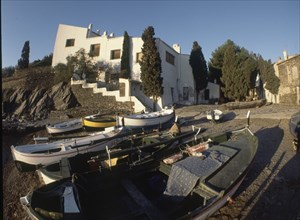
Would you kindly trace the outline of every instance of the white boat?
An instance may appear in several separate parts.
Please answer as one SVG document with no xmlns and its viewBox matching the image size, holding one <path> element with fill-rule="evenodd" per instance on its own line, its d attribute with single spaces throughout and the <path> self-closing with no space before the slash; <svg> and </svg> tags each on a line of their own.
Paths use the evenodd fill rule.
<svg viewBox="0 0 300 220">
<path fill-rule="evenodd" d="M 23 172 L 36 170 L 39 166 L 43 166 L 60 160 L 65 157 L 71 157 L 76 155 L 80 153 L 84 153 L 98 151 L 110 146 L 114 145 L 120 142 L 125 138 L 126 138 L 126 134 L 129 134 L 124 127 L 114 128 L 116 127 L 110 127 L 105 129 L 105 131 L 100 132 L 96 132 L 93 134 L 85 137 L 62 140 L 57 141 L 48 143 L 34 144 L 14 146 L 11 146 L 11 151 L 16 165 L 19 171 Z"/>
<path fill-rule="evenodd" d="M 67 132 L 77 130 L 82 128 L 83 126 L 82 119 L 80 118 L 76 119 L 75 119 L 68 121 L 66 121 L 58 123 L 52 125 L 50 124 L 46 125 L 46 129 L 49 134 L 55 134 Z"/>
<path fill-rule="evenodd" d="M 212 120 L 217 121 L 221 119 L 223 115 L 223 112 L 221 110 L 215 109 L 216 110 L 208 111 L 207 114 L 207 118 L 208 120 Z"/>
<path fill-rule="evenodd" d="M 159 111 L 146 113 L 140 114 L 133 114 L 125 116 L 120 116 L 118 119 L 118 123 L 123 126 L 130 127 L 145 127 L 150 126 L 161 125 L 169 121 L 174 118 L 175 120 L 175 113 L 173 108 L 169 109 L 163 109 Z"/>
</svg>

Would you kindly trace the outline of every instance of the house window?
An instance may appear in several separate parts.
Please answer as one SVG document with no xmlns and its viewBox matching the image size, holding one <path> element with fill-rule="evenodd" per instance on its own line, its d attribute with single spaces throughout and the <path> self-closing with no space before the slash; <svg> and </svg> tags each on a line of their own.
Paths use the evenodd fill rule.
<svg viewBox="0 0 300 220">
<path fill-rule="evenodd" d="M 121 55 L 121 50 L 112 50 L 111 53 L 111 58 L 109 59 L 120 59 Z"/>
<path fill-rule="evenodd" d="M 92 44 L 90 47 L 90 56 L 92 57 L 99 56 L 100 52 L 100 44 Z"/>
<path fill-rule="evenodd" d="M 66 42 L 66 47 L 70 47 L 74 46 L 75 42 L 75 39 L 67 39 Z"/>
<path fill-rule="evenodd" d="M 171 64 L 174 65 L 175 65 L 175 57 L 171 54 L 168 52 L 166 52 L 166 61 Z"/>
<path fill-rule="evenodd" d="M 137 53 L 136 54 L 136 63 L 140 62 L 142 59 L 143 53 L 141 52 Z"/>
</svg>

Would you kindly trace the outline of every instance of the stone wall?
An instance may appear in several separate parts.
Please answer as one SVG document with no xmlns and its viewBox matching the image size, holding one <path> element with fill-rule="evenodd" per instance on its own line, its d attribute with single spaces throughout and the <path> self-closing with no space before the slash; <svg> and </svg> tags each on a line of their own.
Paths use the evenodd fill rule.
<svg viewBox="0 0 300 220">
<path fill-rule="evenodd" d="M 286 60 L 282 61 L 277 64 L 278 68 L 278 73 L 280 81 L 279 95 L 280 103 L 287 104 L 296 104 L 300 105 L 300 96 L 299 92 L 300 82 L 300 55 L 296 55 L 296 56 L 291 57 Z"/>
<path fill-rule="evenodd" d="M 85 113 L 87 114 L 91 114 L 100 112 L 101 113 L 117 114 L 120 113 L 128 113 L 132 112 L 132 107 L 133 103 L 129 102 L 117 102 L 115 98 L 116 97 L 108 96 L 104 96 L 100 93 L 93 93 L 93 88 L 82 88 L 82 85 L 72 85 L 72 91 L 75 96 L 76 96 L 77 100 L 80 104 L 82 109 L 86 109 L 89 111 Z"/>
</svg>

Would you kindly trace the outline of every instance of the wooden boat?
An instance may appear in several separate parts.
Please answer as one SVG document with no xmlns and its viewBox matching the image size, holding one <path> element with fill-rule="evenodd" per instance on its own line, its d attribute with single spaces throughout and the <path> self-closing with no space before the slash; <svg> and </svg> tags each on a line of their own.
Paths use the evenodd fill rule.
<svg viewBox="0 0 300 220">
<path fill-rule="evenodd" d="M 54 124 L 51 125 L 51 124 L 46 125 L 46 129 L 49 134 L 55 134 L 67 132 L 77 130 L 82 128 L 83 127 L 82 120 L 80 117 L 79 119 L 75 119 L 68 121 L 63 122 Z"/>
<path fill-rule="evenodd" d="M 184 133 L 179 136 L 174 136 L 173 129 L 168 130 L 170 131 L 164 131 L 160 132 L 140 133 L 136 134 L 114 146 L 110 147 L 108 152 L 105 150 L 83 154 L 79 154 L 73 157 L 67 158 L 63 158 L 58 162 L 47 165 L 42 167 L 37 170 L 37 174 L 38 174 L 42 183 L 47 184 L 65 178 L 70 177 L 74 173 L 79 173 L 88 172 L 99 169 L 99 167 L 109 165 L 108 160 L 104 161 L 101 165 L 99 162 L 100 158 L 104 159 L 108 159 L 108 154 L 115 152 L 119 154 L 122 152 L 128 153 L 127 149 L 148 149 L 148 152 L 152 153 L 157 150 L 164 147 L 165 145 L 192 135 L 196 132 L 188 132 Z M 111 164 L 115 165 L 120 159 L 116 158 L 111 161 Z M 131 155 L 131 159 L 134 157 Z M 200 127 L 198 134 L 201 129 Z M 110 159 L 112 156 L 110 154 Z"/>
<path fill-rule="evenodd" d="M 98 114 L 93 115 L 87 116 L 82 119 L 83 126 L 89 128 L 103 128 L 101 129 L 108 127 L 116 126 L 116 119 L 115 117 L 105 116 Z"/>
<path fill-rule="evenodd" d="M 189 142 L 184 142 L 170 148 L 164 148 L 163 154 L 160 150 L 151 155 L 152 162 L 150 167 L 147 159 L 136 165 L 132 163 L 132 172 L 125 172 L 115 176 L 113 172 L 106 176 L 104 170 L 90 173 L 74 174 L 72 179 L 66 179 L 49 184 L 37 189 L 25 196 L 20 198 L 21 204 L 32 218 L 41 219 L 47 216 L 59 216 L 63 219 L 162 219 L 205 219 L 226 204 L 236 191 L 248 172 L 256 154 L 258 145 L 257 139 L 248 128 L 209 136 L 212 141 L 208 149 L 201 152 L 203 156 L 192 156 L 187 149 L 198 143 L 200 139 Z M 196 147 L 192 150 L 199 149 L 203 150 L 203 147 Z"/>
<path fill-rule="evenodd" d="M 121 141 L 127 137 L 124 135 L 129 135 L 127 128 L 121 127 L 116 128 L 114 127 L 106 128 L 106 130 L 101 132 L 96 132 L 93 134 L 85 137 L 62 140 L 51 142 L 50 143 L 32 144 L 15 146 L 11 146 L 11 151 L 16 165 L 19 171 L 23 172 L 36 170 L 37 167 L 49 164 L 60 160 L 64 157 L 71 157 L 77 155 L 75 154 L 84 153 L 98 151 L 105 148 L 106 146 L 110 146 L 116 144 Z"/>
<path fill-rule="evenodd" d="M 209 120 L 218 121 L 222 118 L 223 114 L 224 113 L 220 110 L 217 109 L 210 111 L 207 112 L 207 119 Z"/>
<path fill-rule="evenodd" d="M 130 127 L 140 127 L 157 126 L 161 125 L 170 121 L 173 119 L 172 124 L 174 121 L 175 117 L 175 113 L 173 108 L 169 109 L 163 109 L 159 111 L 140 114 L 133 114 L 125 116 L 120 116 L 118 119 L 118 123 L 123 126 Z"/>
</svg>

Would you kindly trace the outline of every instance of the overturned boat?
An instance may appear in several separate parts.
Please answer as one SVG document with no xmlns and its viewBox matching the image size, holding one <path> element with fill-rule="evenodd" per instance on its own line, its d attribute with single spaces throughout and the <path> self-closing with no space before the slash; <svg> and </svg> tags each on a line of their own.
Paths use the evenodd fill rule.
<svg viewBox="0 0 300 220">
<path fill-rule="evenodd" d="M 163 109 L 159 111 L 154 112 L 150 112 L 139 114 L 133 114 L 129 115 L 121 116 L 118 117 L 118 121 L 119 125 L 125 126 L 128 127 L 144 127 L 157 126 L 157 127 L 161 126 L 165 123 L 169 122 L 173 123 L 175 119 L 175 112 L 173 108 L 169 108 L 171 109 Z"/>
<path fill-rule="evenodd" d="M 38 167 L 52 163 L 60 160 L 65 157 L 71 157 L 76 155 L 80 153 L 85 153 L 97 151 L 103 149 L 107 146 L 111 146 L 116 144 L 123 140 L 126 136 L 130 134 L 126 128 L 122 127 L 111 127 L 101 132 L 95 132 L 94 134 L 84 137 L 68 139 L 51 142 L 35 144 L 22 145 L 16 146 L 12 145 L 11 148 L 12 155 L 16 165 L 19 171 L 23 172 L 36 170 Z"/>
<path fill-rule="evenodd" d="M 83 117 L 82 121 L 83 125 L 85 128 L 98 129 L 103 129 L 109 127 L 116 126 L 116 118 L 112 116 L 103 115 L 99 114 L 95 114 L 89 116 Z"/>
<path fill-rule="evenodd" d="M 42 219 L 51 216 L 63 219 L 178 219 L 186 218 L 193 219 L 205 219 L 223 206 L 228 201 L 238 188 L 247 174 L 257 152 L 258 140 L 247 127 L 246 128 L 200 138 L 187 142 L 186 141 L 158 151 L 151 155 L 151 166 L 147 166 L 149 160 L 144 160 L 138 164 L 131 163 L 133 172 L 121 172 L 121 175 L 115 175 L 111 172 L 107 175 L 102 171 L 80 174 L 74 174 L 72 179 L 65 179 L 44 186 L 31 192 L 27 196 L 21 197 L 21 203 L 32 219 Z"/>
<path fill-rule="evenodd" d="M 72 131 L 78 130 L 83 128 L 82 119 L 80 118 L 76 119 L 74 119 L 67 121 L 66 121 L 54 124 L 50 124 L 46 125 L 46 129 L 49 134 L 59 134 Z"/>
</svg>

